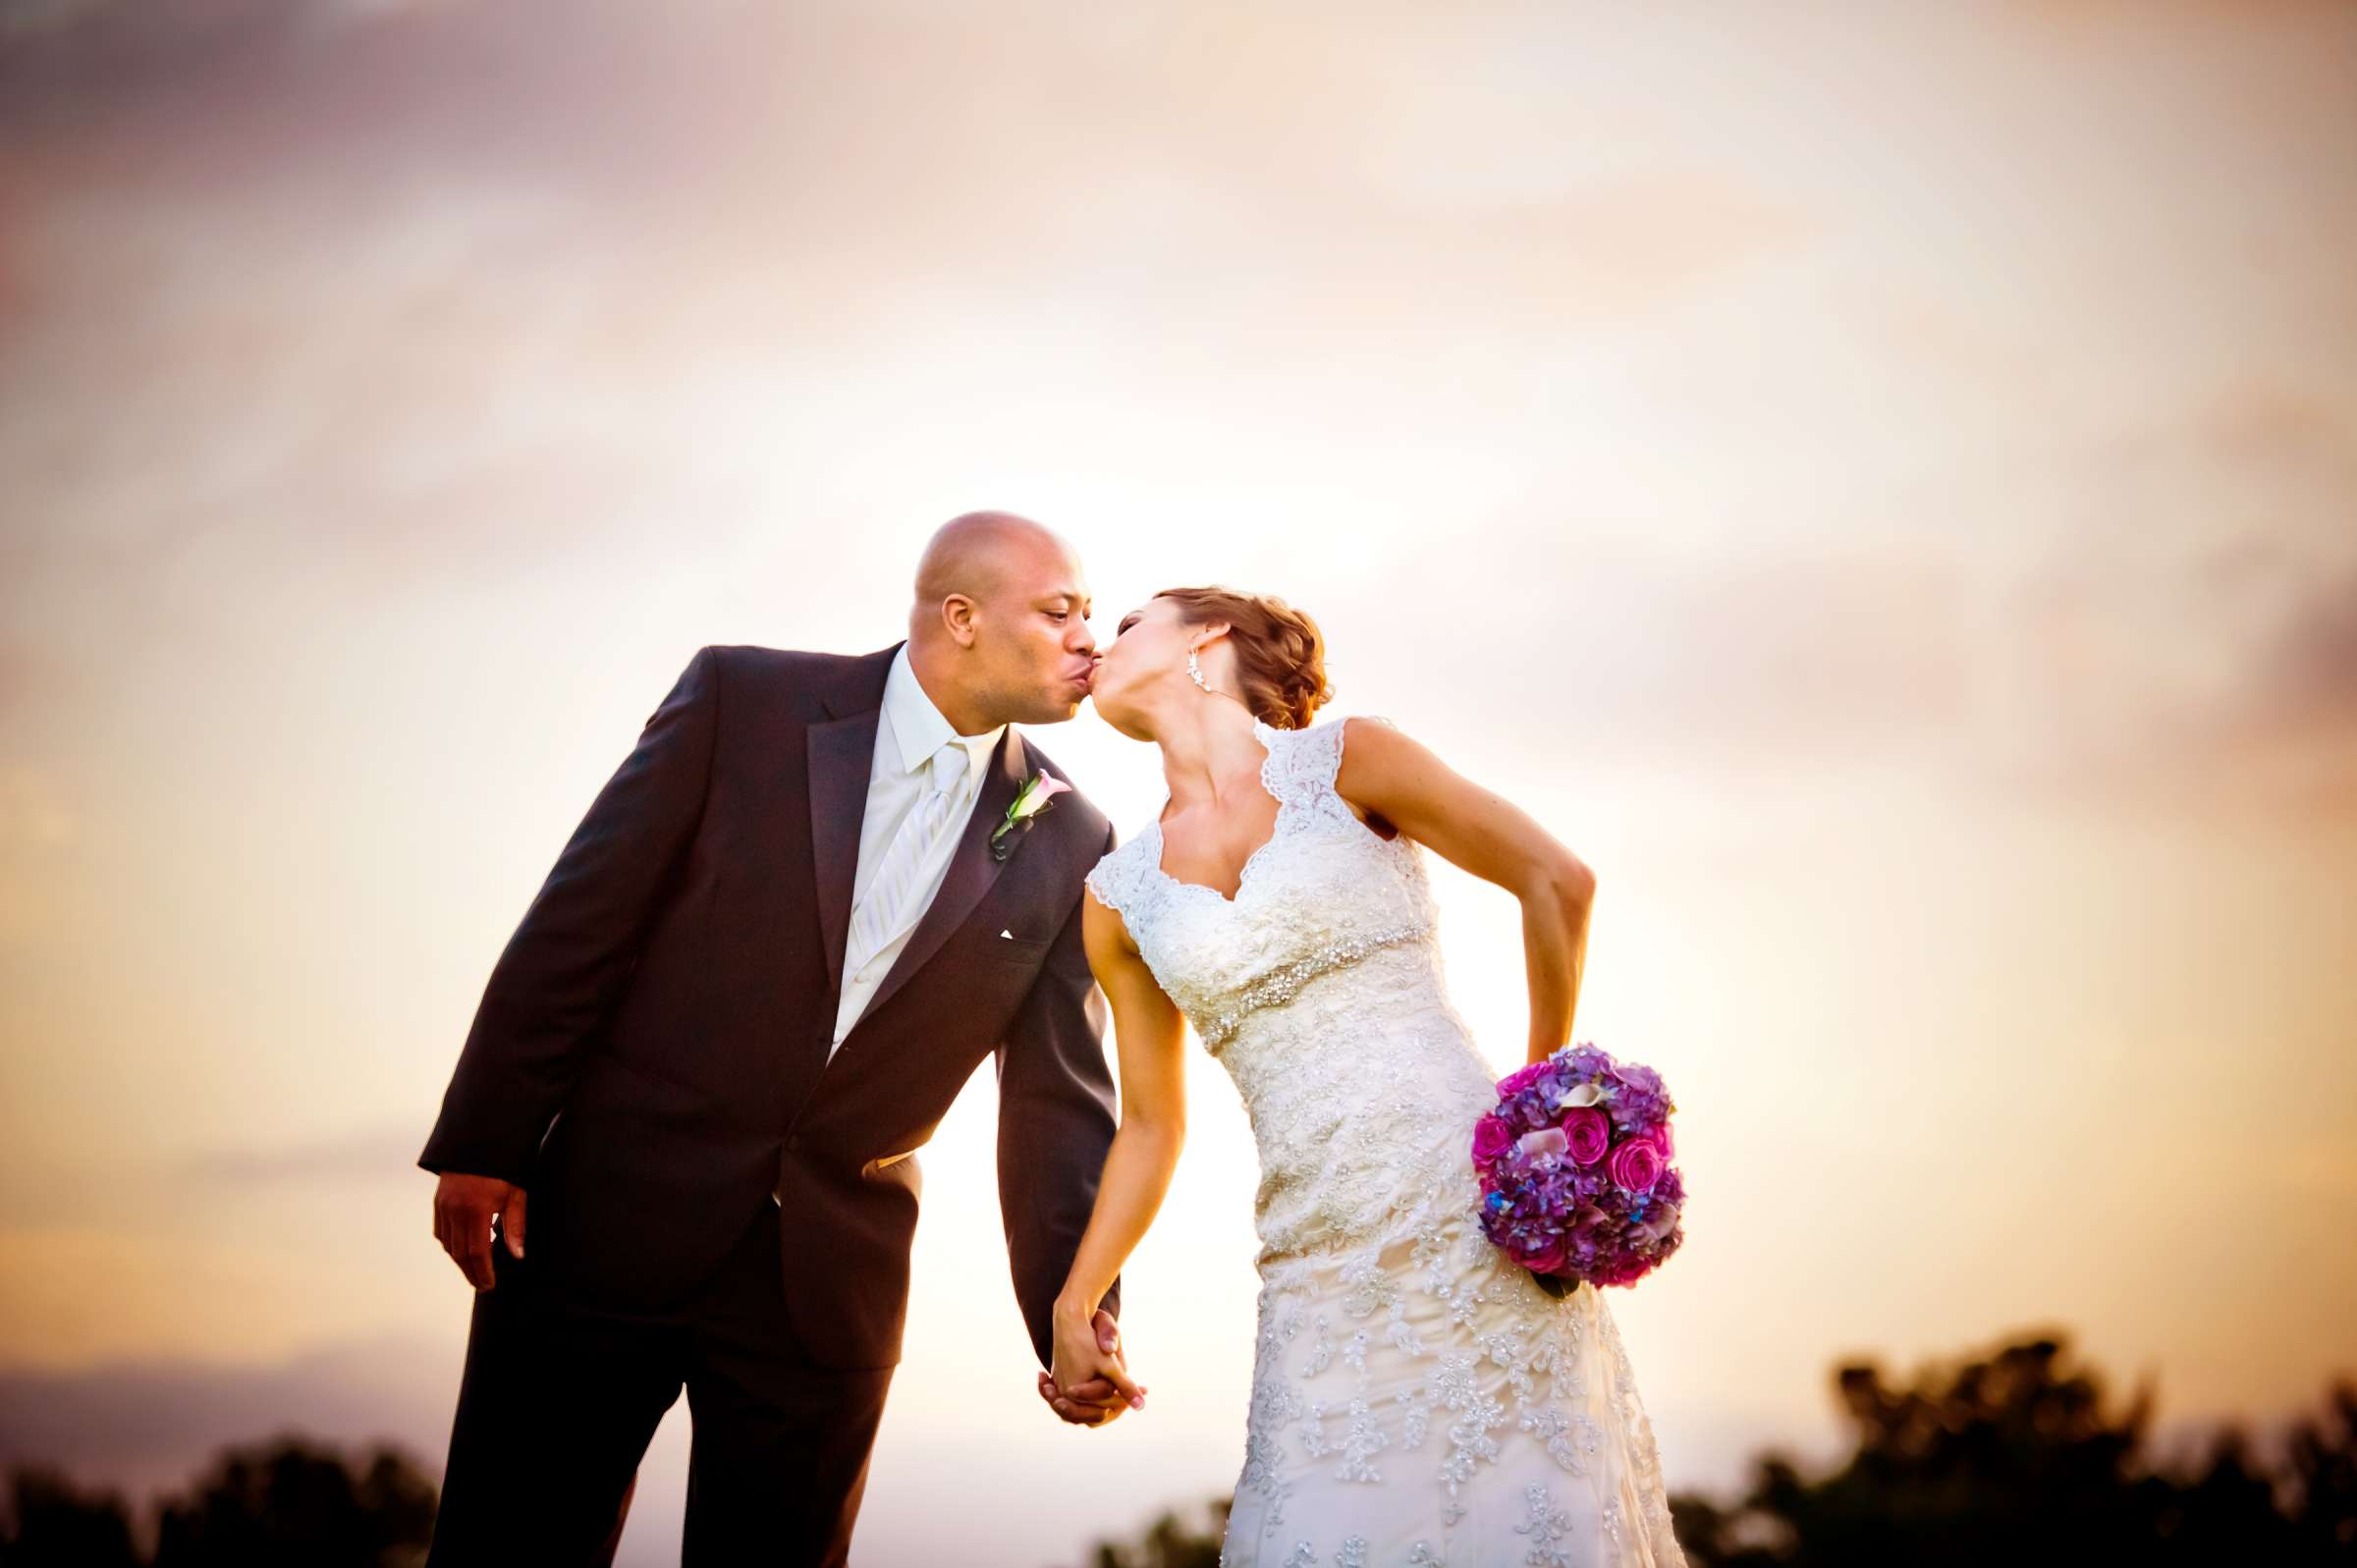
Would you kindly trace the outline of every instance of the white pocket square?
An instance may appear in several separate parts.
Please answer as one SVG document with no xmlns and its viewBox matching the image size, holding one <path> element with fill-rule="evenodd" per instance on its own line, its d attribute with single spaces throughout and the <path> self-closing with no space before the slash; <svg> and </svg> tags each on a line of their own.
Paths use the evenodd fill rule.
<svg viewBox="0 0 2357 1568">
<path fill-rule="evenodd" d="M 1000 934 L 1001 938 L 1006 939 L 1013 940 L 1013 936 L 1012 931 L 1004 928 Z"/>
</svg>

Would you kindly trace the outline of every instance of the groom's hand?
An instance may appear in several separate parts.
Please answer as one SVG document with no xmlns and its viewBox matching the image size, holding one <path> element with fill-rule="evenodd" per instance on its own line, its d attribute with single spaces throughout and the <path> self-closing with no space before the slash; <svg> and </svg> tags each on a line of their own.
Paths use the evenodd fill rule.
<svg viewBox="0 0 2357 1568">
<path fill-rule="evenodd" d="M 492 1220 L 502 1216 L 508 1251 L 520 1261 L 524 1255 L 526 1195 L 524 1189 L 500 1178 L 448 1172 L 440 1176 L 434 1199 L 434 1235 L 477 1291 L 494 1288 Z"/>
</svg>

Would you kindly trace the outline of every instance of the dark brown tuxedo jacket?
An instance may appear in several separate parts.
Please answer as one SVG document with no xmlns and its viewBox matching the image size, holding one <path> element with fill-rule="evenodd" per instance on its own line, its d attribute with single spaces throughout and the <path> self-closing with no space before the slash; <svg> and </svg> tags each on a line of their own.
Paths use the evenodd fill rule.
<svg viewBox="0 0 2357 1568">
<path fill-rule="evenodd" d="M 995 1054 L 1000 1100 L 996 1166 L 1014 1289 L 1043 1367 L 1051 1358 L 1051 1309 L 1091 1210 L 1117 1114 L 1103 1045 L 1108 1006 L 1087 966 L 1079 924 L 1084 873 L 1117 841 L 1107 818 L 1076 789 L 1059 795 L 999 861 L 986 843 L 1025 776 L 1063 771 L 1009 726 L 940 889 L 855 1026 L 829 1059 L 861 824 L 885 680 L 898 645 L 855 657 L 730 645 L 699 650 L 575 832 L 493 969 L 420 1165 L 509 1179 L 529 1192 L 527 1247 L 543 1275 L 623 1311 L 658 1311 L 692 1291 L 758 1214 L 780 1224 L 791 1325 L 820 1363 L 845 1369 L 899 1362 L 923 1146 L 984 1055 Z"/>
</svg>

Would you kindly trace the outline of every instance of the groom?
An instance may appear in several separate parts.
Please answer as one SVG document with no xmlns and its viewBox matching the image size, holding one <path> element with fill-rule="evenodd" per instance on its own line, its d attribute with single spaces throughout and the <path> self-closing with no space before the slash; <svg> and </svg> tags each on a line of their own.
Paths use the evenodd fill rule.
<svg viewBox="0 0 2357 1568">
<path fill-rule="evenodd" d="M 1081 946 L 1082 877 L 1116 840 L 1105 816 L 1073 789 L 999 833 L 1027 779 L 1063 776 L 1013 725 L 1069 721 L 1087 693 L 1095 653 L 1080 565 L 1059 537 L 1025 518 L 980 512 L 945 523 L 921 557 L 907 641 L 858 657 L 731 646 L 700 649 L 574 834 L 494 967 L 419 1165 L 438 1173 L 434 1233 L 477 1290 L 430 1564 L 576 1564 L 608 1557 L 637 1463 L 660 1419 L 685 1385 L 694 1428 L 683 1560 L 844 1563 L 888 1385 L 900 1357 L 922 1147 L 985 1054 L 997 1058 L 999 1188 L 1015 1293 L 1043 1367 L 1052 1359 L 1051 1309 L 1090 1212 L 1117 1117 L 1102 1039 L 1107 1014 Z M 1124 1407 L 1102 1381 L 1056 1407 L 1074 1424 L 1102 1425 Z M 1097 1315 L 1101 1343 L 1117 1340 L 1118 1281 Z"/>
</svg>

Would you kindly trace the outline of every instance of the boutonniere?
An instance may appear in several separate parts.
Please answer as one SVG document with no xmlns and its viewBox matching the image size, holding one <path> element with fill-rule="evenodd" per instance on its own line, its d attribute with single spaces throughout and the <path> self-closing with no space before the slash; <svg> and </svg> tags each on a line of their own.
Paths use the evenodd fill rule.
<svg viewBox="0 0 2357 1568">
<path fill-rule="evenodd" d="M 1055 795 L 1070 788 L 1069 784 L 1043 772 L 1032 776 L 1025 781 L 1008 807 L 1003 821 L 992 833 L 989 842 L 994 859 L 1003 863 L 1011 856 L 1020 837 L 1008 837 L 1017 827 L 1027 832 L 1031 821 L 1050 806 Z"/>
</svg>

